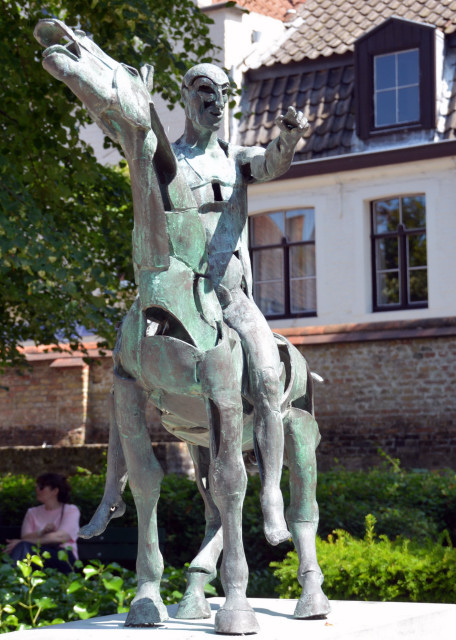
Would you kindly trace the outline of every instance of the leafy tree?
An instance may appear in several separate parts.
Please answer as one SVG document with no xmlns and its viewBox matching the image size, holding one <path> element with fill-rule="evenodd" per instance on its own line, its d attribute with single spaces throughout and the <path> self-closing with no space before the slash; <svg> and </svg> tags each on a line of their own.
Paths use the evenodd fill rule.
<svg viewBox="0 0 456 640">
<path fill-rule="evenodd" d="M 79 139 L 79 130 L 88 120 L 87 113 L 70 91 L 44 71 L 40 62 L 42 49 L 33 36 L 34 26 L 40 18 L 53 16 L 84 29 L 110 56 L 137 68 L 147 61 L 155 66 L 155 90 L 173 104 L 179 99 L 180 78 L 190 66 L 200 61 L 207 61 L 211 46 L 208 34 L 209 19 L 197 9 L 192 0 L 129 0 L 31 0 L 26 3 L 3 0 L 0 9 L 0 57 L 3 75 L 0 94 L 0 368 L 22 362 L 18 345 L 28 339 L 45 345 L 67 340 L 73 350 L 81 344 L 81 326 L 101 336 L 101 345 L 113 344 L 116 323 L 121 317 L 125 299 L 132 296 L 131 236 L 132 208 L 128 175 L 118 168 L 100 166 L 87 145 Z"/>
</svg>

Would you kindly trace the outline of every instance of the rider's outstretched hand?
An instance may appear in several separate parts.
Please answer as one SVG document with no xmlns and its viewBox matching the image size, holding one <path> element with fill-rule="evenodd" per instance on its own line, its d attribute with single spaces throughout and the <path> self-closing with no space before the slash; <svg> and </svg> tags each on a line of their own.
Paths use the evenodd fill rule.
<svg viewBox="0 0 456 640">
<path fill-rule="evenodd" d="M 286 139 L 287 143 L 296 144 L 301 137 L 302 137 L 309 126 L 307 119 L 301 111 L 297 111 L 294 107 L 289 106 L 286 113 L 281 115 L 276 118 L 275 122 L 281 131 L 281 137 Z"/>
</svg>

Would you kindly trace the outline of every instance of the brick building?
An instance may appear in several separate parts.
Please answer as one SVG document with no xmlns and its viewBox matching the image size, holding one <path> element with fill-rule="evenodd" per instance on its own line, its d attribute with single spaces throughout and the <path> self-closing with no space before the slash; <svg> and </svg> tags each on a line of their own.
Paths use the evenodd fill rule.
<svg viewBox="0 0 456 640">
<path fill-rule="evenodd" d="M 255 298 L 274 330 L 283 333 L 302 351 L 325 382 L 316 388 L 316 411 L 323 439 L 318 451 L 320 466 L 330 467 L 336 460 L 353 468 L 377 463 L 379 447 L 412 467 L 456 467 L 456 217 L 455 213 L 456 109 L 456 2 L 448 0 L 365 0 L 314 0 L 268 3 L 279 14 L 261 15 L 263 2 L 245 2 L 252 14 L 224 3 L 200 2 L 215 20 L 212 37 L 223 48 L 223 62 L 243 84 L 242 121 L 227 117 L 222 136 L 243 145 L 266 145 L 278 132 L 274 119 L 291 104 L 302 110 L 311 123 L 290 170 L 281 180 L 249 187 L 250 232 Z M 1 444 L 50 444 L 106 441 L 107 435 L 105 398 L 111 384 L 110 359 L 105 357 L 87 364 L 76 355 L 71 358 L 30 349 L 27 354 L 32 370 L 22 376 L 7 375 L 0 382 L 0 413 Z M 170 112 L 157 100 L 165 127 L 178 132 L 184 128 L 181 111 Z M 170 438 L 160 427 L 153 411 L 149 417 L 152 439 Z"/>
<path fill-rule="evenodd" d="M 456 2 L 425 0 L 396 1 L 308 0 L 297 8 L 297 17 L 279 44 L 253 51 L 244 61 L 243 117 L 237 132 L 237 143 L 265 145 L 279 133 L 274 119 L 291 104 L 303 111 L 311 125 L 297 149 L 293 166 L 281 180 L 250 187 L 251 242 L 255 296 L 274 329 L 287 335 L 305 354 L 313 367 L 327 381 L 317 389 L 316 411 L 322 435 L 320 462 L 328 466 L 334 458 L 353 467 L 374 462 L 378 446 L 410 466 L 456 466 L 456 348 L 455 211 L 456 107 Z M 307 221 L 296 234 L 296 217 Z M 267 268 L 273 256 L 275 269 Z"/>
</svg>

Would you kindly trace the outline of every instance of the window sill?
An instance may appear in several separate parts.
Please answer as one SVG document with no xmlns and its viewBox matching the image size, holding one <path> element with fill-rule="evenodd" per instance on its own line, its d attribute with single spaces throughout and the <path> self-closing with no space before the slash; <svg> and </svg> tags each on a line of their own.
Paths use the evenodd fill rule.
<svg viewBox="0 0 456 640">
<path fill-rule="evenodd" d="M 387 135 L 397 133 L 409 133 L 409 132 L 422 130 L 425 128 L 421 122 L 416 123 L 408 123 L 400 124 L 382 128 L 374 128 L 370 130 L 368 134 L 368 138 L 379 137 L 383 135 Z"/>
<path fill-rule="evenodd" d="M 427 309 L 429 305 L 426 301 L 426 303 L 419 303 L 411 305 L 391 305 L 379 307 L 375 307 L 372 309 L 372 313 L 381 313 L 395 311 L 407 311 L 419 309 Z"/>
<path fill-rule="evenodd" d="M 269 321 L 287 319 L 302 318 L 313 317 L 317 317 L 317 311 L 311 312 L 302 312 L 294 314 L 274 315 L 264 315 L 265 319 Z"/>
</svg>

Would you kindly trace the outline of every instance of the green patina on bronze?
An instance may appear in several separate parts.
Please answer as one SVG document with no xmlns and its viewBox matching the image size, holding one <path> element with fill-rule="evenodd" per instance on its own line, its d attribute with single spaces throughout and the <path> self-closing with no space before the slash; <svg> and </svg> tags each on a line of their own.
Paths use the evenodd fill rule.
<svg viewBox="0 0 456 640">
<path fill-rule="evenodd" d="M 263 478 L 262 501 L 265 535 L 273 545 L 292 535 L 300 558 L 299 580 L 303 588 L 294 616 L 301 618 L 321 616 L 330 610 L 321 588 L 322 576 L 315 553 L 315 535 L 319 514 L 315 499 L 316 473 L 315 449 L 320 438 L 313 414 L 312 378 L 302 355 L 285 338 L 273 335 L 250 295 L 252 282 L 247 242 L 247 184 L 274 178 L 287 169 L 306 124 L 302 114 L 291 109 L 279 119 L 280 136 L 265 149 L 237 147 L 219 140 L 216 134 L 227 98 L 227 79 L 223 71 L 212 65 L 196 65 L 184 77 L 183 96 L 186 107 L 186 128 L 183 136 L 171 147 L 152 103 L 153 69 L 147 64 L 138 71 L 114 61 L 81 31 L 74 31 L 58 20 L 46 19 L 37 24 L 34 35 L 45 48 L 43 67 L 68 85 L 106 134 L 121 145 L 130 170 L 134 208 L 133 257 L 138 295 L 123 322 L 114 351 L 114 386 L 110 401 L 110 432 L 107 479 L 103 499 L 91 522 L 80 531 L 88 538 L 103 531 L 111 518 L 123 515 L 122 493 L 128 476 L 138 513 L 139 531 L 137 568 L 138 588 L 125 625 L 148 626 L 165 620 L 168 614 L 159 594 L 163 563 L 158 544 L 156 509 L 163 472 L 153 453 L 146 426 L 145 409 L 151 400 L 161 412 L 164 427 L 187 443 L 194 462 L 197 482 L 206 506 L 206 532 L 199 553 L 189 566 L 187 589 L 177 615 L 181 618 L 206 618 L 211 612 L 204 596 L 204 585 L 215 577 L 217 561 L 223 548 L 221 575 L 226 601 L 215 617 L 215 632 L 226 634 L 257 633 L 256 616 L 245 598 L 248 570 L 242 543 L 242 505 L 247 481 L 243 453 L 255 449 Z M 291 502 L 285 523 L 282 498 L 278 486 L 284 451 L 291 474 Z"/>
</svg>

